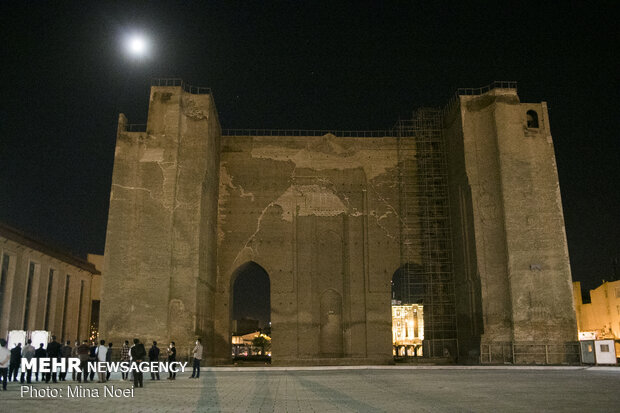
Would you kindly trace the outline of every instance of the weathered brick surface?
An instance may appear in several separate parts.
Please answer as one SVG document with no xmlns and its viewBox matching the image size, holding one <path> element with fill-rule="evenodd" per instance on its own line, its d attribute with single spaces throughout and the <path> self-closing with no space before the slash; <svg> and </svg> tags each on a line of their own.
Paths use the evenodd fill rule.
<svg viewBox="0 0 620 413">
<path fill-rule="evenodd" d="M 101 335 L 114 343 L 137 336 L 144 340 L 175 341 L 181 352 L 186 352 L 196 335 L 204 337 L 208 363 L 230 362 L 232 286 L 240 268 L 251 261 L 265 268 L 270 280 L 274 364 L 344 363 L 388 363 L 391 359 L 390 278 L 402 263 L 403 238 L 399 194 L 398 142 L 394 137 L 344 138 L 332 136 L 222 136 L 212 95 L 193 95 L 177 87 L 152 87 L 147 132 L 126 132 L 124 116 L 120 118 L 111 196 L 103 281 Z M 479 362 L 480 343 L 541 342 L 558 344 L 576 339 L 567 249 L 555 162 L 545 104 L 521 104 L 515 90 L 500 89 L 478 96 L 464 96 L 445 122 L 450 191 L 456 307 L 461 361 Z M 540 127 L 526 128 L 526 110 L 538 111 Z M 423 266 L 422 250 L 413 260 Z"/>
</svg>

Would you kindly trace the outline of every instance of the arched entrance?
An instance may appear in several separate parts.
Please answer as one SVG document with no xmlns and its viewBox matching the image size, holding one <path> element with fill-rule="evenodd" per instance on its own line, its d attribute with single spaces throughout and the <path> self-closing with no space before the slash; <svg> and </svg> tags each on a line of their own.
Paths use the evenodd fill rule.
<svg viewBox="0 0 620 413">
<path fill-rule="evenodd" d="M 269 276 L 265 269 L 257 263 L 250 261 L 238 267 L 231 277 L 231 338 L 233 359 L 237 361 L 250 360 L 256 360 L 269 361 L 271 356 L 271 316 L 270 293 L 270 281 Z"/>
</svg>

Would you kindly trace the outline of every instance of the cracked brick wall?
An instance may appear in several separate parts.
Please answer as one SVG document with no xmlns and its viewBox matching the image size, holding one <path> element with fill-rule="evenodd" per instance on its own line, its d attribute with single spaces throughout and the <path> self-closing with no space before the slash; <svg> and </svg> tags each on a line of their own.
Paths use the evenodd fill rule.
<svg viewBox="0 0 620 413">
<path fill-rule="evenodd" d="M 263 267 L 270 279 L 273 364 L 361 363 L 389 363 L 392 359 L 390 295 L 392 276 L 402 263 L 402 222 L 399 194 L 399 147 L 395 137 L 279 136 L 222 136 L 212 96 L 187 93 L 180 87 L 152 87 L 146 132 L 128 132 L 126 117 L 120 115 L 110 201 L 102 291 L 101 336 L 116 343 L 138 336 L 144 340 L 176 341 L 181 354 L 187 354 L 196 335 L 203 337 L 208 364 L 230 362 L 232 286 L 239 269 L 251 261 Z M 556 167 L 545 104 L 521 104 L 514 90 L 461 97 L 455 114 L 444 122 L 449 174 L 456 311 L 461 360 L 479 362 L 481 343 L 530 342 L 541 341 L 557 343 L 573 340 L 576 333 L 570 286 L 570 273 Z M 525 111 L 538 110 L 540 127 L 528 128 Z"/>
<path fill-rule="evenodd" d="M 158 87 L 151 90 L 148 121 L 146 132 L 129 132 L 126 127 L 127 119 L 120 115 L 111 192 L 104 265 L 106 275 L 102 283 L 101 333 L 106 339 L 118 343 L 134 337 L 163 342 L 178 341 L 181 349 L 189 346 L 195 335 L 213 328 L 207 321 L 213 312 L 210 307 L 197 305 L 199 292 L 208 297 L 209 279 L 215 279 L 207 273 L 215 269 L 203 262 L 216 259 L 209 252 L 215 250 L 215 223 L 203 219 L 203 213 L 209 210 L 209 199 L 215 198 L 218 179 L 217 164 L 220 130 L 211 95 L 195 95 L 184 92 L 179 87 Z"/>
<path fill-rule="evenodd" d="M 268 272 L 271 284 L 272 353 L 274 363 L 300 362 L 332 357 L 387 362 L 391 357 L 390 281 L 400 262 L 397 172 L 397 144 L 394 138 L 343 138 L 328 135 L 320 137 L 227 136 L 222 140 L 218 226 L 218 294 L 216 298 L 218 357 L 225 358 L 230 351 L 227 338 L 230 333 L 228 325 L 231 289 L 235 269 L 249 261 L 255 261 Z M 335 325 L 342 326 L 336 336 L 325 333 Z M 342 303 L 338 311 L 330 308 L 335 301 Z"/>
</svg>

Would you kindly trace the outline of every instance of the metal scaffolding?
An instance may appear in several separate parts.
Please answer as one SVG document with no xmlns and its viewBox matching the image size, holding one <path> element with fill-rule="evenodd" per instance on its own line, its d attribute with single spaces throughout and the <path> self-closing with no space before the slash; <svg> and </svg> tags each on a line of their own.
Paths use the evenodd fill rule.
<svg viewBox="0 0 620 413">
<path fill-rule="evenodd" d="M 425 357 L 457 356 L 457 335 L 454 282 L 452 270 L 452 263 L 447 163 L 443 135 L 441 110 L 423 108 L 414 113 L 412 119 L 398 121 L 393 131 L 398 140 L 399 185 L 401 224 L 401 266 L 397 275 L 400 300 L 405 304 L 422 304 L 424 309 L 424 336 L 423 353 Z"/>
</svg>

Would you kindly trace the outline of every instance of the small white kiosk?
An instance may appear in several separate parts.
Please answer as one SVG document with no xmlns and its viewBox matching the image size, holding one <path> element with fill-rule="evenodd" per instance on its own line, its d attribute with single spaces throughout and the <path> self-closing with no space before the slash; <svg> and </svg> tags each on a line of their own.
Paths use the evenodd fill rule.
<svg viewBox="0 0 620 413">
<path fill-rule="evenodd" d="M 43 348 L 47 348 L 47 345 L 51 336 L 50 332 L 43 330 L 28 331 L 20 330 L 10 330 L 8 336 L 8 346 L 9 350 L 15 347 L 16 343 L 21 343 L 23 348 L 25 346 L 28 338 L 30 338 L 34 347 L 39 348 L 40 344 L 43 343 Z"/>
<path fill-rule="evenodd" d="M 43 348 L 46 348 L 50 338 L 50 332 L 43 330 L 36 330 L 31 332 L 31 334 L 30 338 L 35 349 L 39 348 L 41 343 L 43 343 Z"/>
<path fill-rule="evenodd" d="M 613 339 L 609 339 L 605 340 L 595 340 L 595 348 L 596 364 L 610 364 L 615 365 L 616 363 L 615 344 Z"/>
<path fill-rule="evenodd" d="M 613 339 L 604 339 L 602 340 L 584 340 L 580 341 L 581 347 L 582 363 L 586 364 L 609 365 L 616 365 L 616 359 L 615 344 Z"/>
<path fill-rule="evenodd" d="M 8 349 L 10 350 L 14 348 L 18 343 L 22 343 L 22 348 L 26 343 L 27 336 L 27 332 L 23 330 L 10 330 L 8 336 Z"/>
</svg>

